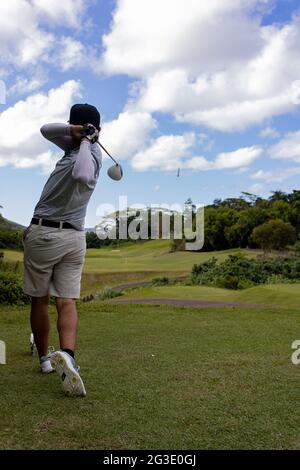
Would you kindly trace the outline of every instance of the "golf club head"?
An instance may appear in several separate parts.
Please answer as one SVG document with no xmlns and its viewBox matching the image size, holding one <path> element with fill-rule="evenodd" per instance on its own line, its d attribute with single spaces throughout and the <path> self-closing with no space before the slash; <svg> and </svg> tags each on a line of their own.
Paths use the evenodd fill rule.
<svg viewBox="0 0 300 470">
<path fill-rule="evenodd" d="M 117 164 L 114 165 L 110 167 L 109 168 L 107 172 L 108 176 L 112 179 L 118 181 L 121 179 L 123 175 L 123 171 L 121 165 Z"/>
</svg>

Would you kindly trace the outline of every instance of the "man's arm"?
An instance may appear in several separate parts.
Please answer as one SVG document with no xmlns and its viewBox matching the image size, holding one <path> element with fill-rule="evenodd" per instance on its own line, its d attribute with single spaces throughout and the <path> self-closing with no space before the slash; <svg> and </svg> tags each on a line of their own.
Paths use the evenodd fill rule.
<svg viewBox="0 0 300 470">
<path fill-rule="evenodd" d="M 82 183 L 87 184 L 95 179 L 95 166 L 92 155 L 91 150 L 91 143 L 87 138 L 83 138 L 81 142 L 80 147 L 73 169 L 72 176 L 74 180 Z"/>
<path fill-rule="evenodd" d="M 82 125 L 72 125 L 53 123 L 55 124 L 47 124 L 41 127 L 41 132 L 44 137 L 59 147 L 64 150 L 69 150 L 75 146 L 80 145 L 80 147 L 73 169 L 72 174 L 73 180 L 86 184 L 95 179 L 95 166 L 91 152 L 91 144 L 88 139 L 82 138 L 84 134 Z"/>
<path fill-rule="evenodd" d="M 42 135 L 48 140 L 56 145 L 63 150 L 68 150 L 72 148 L 72 139 L 70 125 L 57 123 L 51 124 L 46 124 L 42 126 L 40 130 Z"/>
<path fill-rule="evenodd" d="M 83 126 L 79 125 L 72 125 L 57 123 L 51 124 L 46 124 L 42 126 L 40 130 L 42 134 L 45 138 L 53 143 L 63 150 L 69 150 L 76 147 L 80 145 L 80 141 L 84 135 Z"/>
</svg>

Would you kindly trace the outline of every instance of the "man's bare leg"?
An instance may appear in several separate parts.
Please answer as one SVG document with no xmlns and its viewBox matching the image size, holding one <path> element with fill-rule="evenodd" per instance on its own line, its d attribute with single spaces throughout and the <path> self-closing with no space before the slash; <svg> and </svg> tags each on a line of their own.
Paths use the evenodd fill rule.
<svg viewBox="0 0 300 470">
<path fill-rule="evenodd" d="M 59 335 L 60 344 L 60 348 L 64 350 L 69 350 L 74 352 L 76 344 L 77 331 L 78 325 L 78 320 L 77 316 L 76 303 L 74 299 L 56 298 L 56 304 L 58 315 L 57 324 L 57 328 Z"/>
<path fill-rule="evenodd" d="M 39 357 L 46 356 L 48 353 L 48 342 L 50 327 L 49 317 L 48 315 L 49 295 L 44 297 L 32 297 L 31 302 L 31 316 L 30 318 L 32 331 L 34 336 L 34 340 L 38 351 Z"/>
<path fill-rule="evenodd" d="M 74 352 L 76 344 L 77 328 L 78 323 L 77 316 L 76 304 L 74 299 L 60 298 L 56 298 L 56 303 L 58 315 L 57 323 L 57 327 L 59 335 L 60 345 L 61 351 L 56 351 L 52 354 L 51 359 L 52 366 L 59 375 L 64 393 L 68 396 L 78 396 L 82 397 L 86 396 L 86 392 L 84 384 L 79 374 L 79 368 L 76 363 L 74 357 Z"/>
</svg>

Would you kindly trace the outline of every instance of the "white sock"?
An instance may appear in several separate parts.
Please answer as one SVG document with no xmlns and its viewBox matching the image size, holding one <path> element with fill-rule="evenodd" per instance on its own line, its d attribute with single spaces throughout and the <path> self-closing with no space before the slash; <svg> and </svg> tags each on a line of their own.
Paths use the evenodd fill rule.
<svg viewBox="0 0 300 470">
<path fill-rule="evenodd" d="M 46 356 L 42 356 L 40 359 L 41 372 L 47 374 L 53 372 L 54 370 L 52 367 L 50 359 Z"/>
</svg>

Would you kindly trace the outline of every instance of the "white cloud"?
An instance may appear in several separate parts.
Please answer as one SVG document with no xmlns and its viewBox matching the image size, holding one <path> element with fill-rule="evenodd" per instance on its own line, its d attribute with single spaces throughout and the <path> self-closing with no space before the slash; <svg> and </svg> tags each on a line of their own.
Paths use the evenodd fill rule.
<svg viewBox="0 0 300 470">
<path fill-rule="evenodd" d="M 47 76 L 43 70 L 38 70 L 31 78 L 27 78 L 23 76 L 16 76 L 15 82 L 7 91 L 7 96 L 15 96 L 27 94 L 31 93 L 41 88 L 48 80 Z"/>
<path fill-rule="evenodd" d="M 194 124 L 202 124 L 214 129 L 225 132 L 231 132 L 243 130 L 255 124 L 261 123 L 269 117 L 281 114 L 287 112 L 291 109 L 290 98 L 288 93 L 284 93 L 280 96 L 254 100 L 246 100 L 238 102 L 233 102 L 221 107 L 213 107 L 209 109 L 189 112 L 182 115 L 177 115 L 178 120 L 182 122 L 188 122 Z"/>
<path fill-rule="evenodd" d="M 267 127 L 263 129 L 262 130 L 260 133 L 260 137 L 268 139 L 271 139 L 276 138 L 280 136 L 280 133 L 275 129 L 271 127 Z"/>
<path fill-rule="evenodd" d="M 232 152 L 222 153 L 218 155 L 214 163 L 214 168 L 219 169 L 230 169 L 243 167 L 247 167 L 254 161 L 262 155 L 263 151 L 260 147 L 247 147 L 246 148 L 242 148 Z"/>
<path fill-rule="evenodd" d="M 54 43 L 54 36 L 40 29 L 32 6 L 27 0 L 11 0 L 8 2 L 0 2 L 0 61 L 7 65 L 11 63 L 16 64 L 20 67 L 36 62 L 39 57 Z"/>
<path fill-rule="evenodd" d="M 42 124 L 49 122 L 67 122 L 70 107 L 73 103 L 75 98 L 80 95 L 80 83 L 72 80 L 63 84 L 59 87 L 51 90 L 46 94 L 41 93 L 32 95 L 23 100 L 16 103 L 11 107 L 7 109 L 0 114 L 0 166 L 11 165 L 17 168 L 29 168 L 39 166 L 46 172 L 53 166 L 57 155 L 57 151 L 49 150 L 49 143 L 41 135 L 39 131 Z M 17 124 L 17 132 L 14 132 L 12 137 L 12 129 L 16 129 Z"/>
<path fill-rule="evenodd" d="M 259 7 L 272 5 L 273 1 L 245 0 L 213 0 L 209 2 L 169 0 L 152 0 L 119 0 L 114 15 L 110 33 L 103 37 L 104 53 L 102 57 L 102 69 L 109 73 L 122 73 L 140 78 L 133 88 L 130 105 L 133 109 L 148 112 L 158 111 L 173 114 L 179 121 L 227 132 L 242 130 L 261 123 L 272 117 L 292 111 L 299 102 L 295 98 L 295 85 L 300 75 L 300 59 L 298 54 L 300 43 L 300 18 L 295 16 L 290 24 L 283 25 L 262 26 L 260 16 L 252 13 Z"/>
<path fill-rule="evenodd" d="M 209 160 L 202 156 L 192 156 L 192 150 L 196 143 L 196 137 L 195 133 L 188 133 L 181 135 L 164 135 L 152 140 L 148 147 L 136 153 L 132 159 L 131 164 L 133 168 L 139 171 L 156 170 L 169 171 L 181 168 L 203 171 L 212 170 L 235 169 L 248 167 L 251 163 L 261 156 L 263 150 L 258 147 L 253 147 L 241 148 L 236 151 L 218 154 L 214 160 Z"/>
<path fill-rule="evenodd" d="M 61 68 L 64 72 L 74 67 L 86 67 L 88 64 L 88 59 L 86 51 L 84 45 L 80 41 L 76 40 L 71 37 L 63 37 L 59 43 L 59 48 L 56 56 L 54 60 L 58 60 Z"/>
<path fill-rule="evenodd" d="M 194 132 L 189 134 L 179 135 L 163 135 L 152 141 L 148 148 L 144 149 L 136 154 L 133 158 L 131 162 L 134 169 L 141 171 L 152 169 L 171 170 L 178 168 L 182 163 L 182 159 L 189 155 L 190 148 L 194 146 L 196 139 Z"/>
<path fill-rule="evenodd" d="M 20 168 L 42 167 L 43 171 L 48 171 L 52 168 L 57 157 L 61 152 L 40 136 L 39 130 L 42 124 L 49 122 L 67 122 L 70 107 L 80 95 L 80 86 L 79 82 L 71 80 L 54 89 L 50 90 L 47 94 L 42 93 L 34 94 L 18 102 L 0 114 L 0 166 L 9 165 Z M 147 113 L 131 113 L 125 110 L 115 120 L 104 123 L 100 139 L 104 146 L 118 159 L 127 158 L 132 155 L 147 144 L 151 132 L 156 126 L 156 121 Z M 18 123 L 18 132 L 11 138 L 11 129 L 15 129 L 15 123 Z"/>
<path fill-rule="evenodd" d="M 291 160 L 296 162 L 300 162 L 300 131 L 289 133 L 280 141 L 274 145 L 269 148 L 268 152 L 272 158 L 276 159 Z"/>
<path fill-rule="evenodd" d="M 210 138 L 207 134 L 203 133 L 200 133 L 198 136 L 198 141 L 205 151 L 211 151 L 215 144 L 214 140 Z"/>
<path fill-rule="evenodd" d="M 150 133 L 156 126 L 156 122 L 149 113 L 139 112 L 134 113 L 128 111 L 124 111 L 114 120 L 104 123 L 100 136 L 100 140 L 109 151 L 118 158 L 125 159 L 132 155 L 140 149 L 143 148 L 148 141 Z"/>
<path fill-rule="evenodd" d="M 300 174 L 300 167 L 294 167 L 292 168 L 288 168 L 275 171 L 268 171 L 260 170 L 250 176 L 253 179 L 263 180 L 266 183 L 281 182 L 290 178 L 294 176 L 296 176 Z"/>
<path fill-rule="evenodd" d="M 203 157 L 194 157 L 185 163 L 184 167 L 196 170 L 217 170 L 234 169 L 238 169 L 239 171 L 247 169 L 249 165 L 261 156 L 263 151 L 260 147 L 247 147 L 245 148 L 241 148 L 231 152 L 225 152 L 221 153 L 216 156 L 215 160 L 210 161 Z"/>
<path fill-rule="evenodd" d="M 11 63 L 16 64 L 20 67 L 25 66 L 31 63 L 36 63 L 37 59 L 42 55 L 46 55 L 48 50 L 54 44 L 54 35 L 40 29 L 33 7 L 27 0 L 11 0 L 0 2 L 0 62 L 5 64 L 6 66 Z"/>
<path fill-rule="evenodd" d="M 82 47 L 78 40 L 62 37 L 60 45 L 60 34 L 53 28 L 61 25 L 79 28 L 84 17 L 85 9 L 89 6 L 90 2 L 81 0 L 11 0 L 0 2 L 0 65 L 4 64 L 6 68 L 11 65 L 20 68 L 25 68 L 30 65 L 34 65 L 40 62 L 49 62 L 53 61 L 53 57 L 60 57 L 62 47 L 66 56 L 66 61 L 64 65 L 63 70 L 70 68 L 73 64 L 77 65 L 76 54 L 80 52 Z M 49 20 L 47 25 L 52 27 L 53 32 L 49 32 L 44 26 L 45 20 Z"/>
<path fill-rule="evenodd" d="M 68 25 L 72 27 L 78 27 L 81 22 L 81 18 L 88 0 L 32 0 L 32 4 L 34 7 L 37 14 L 50 20 L 58 24 Z"/>
<path fill-rule="evenodd" d="M 110 73 L 123 73 L 135 76 L 145 76 L 162 69 L 170 69 L 180 67 L 188 68 L 195 72 L 209 72 L 218 70 L 230 63 L 252 57 L 254 52 L 258 50 L 261 44 L 258 21 L 246 14 L 250 9 L 268 1 L 250 0 L 211 0 L 207 2 L 202 2 L 198 0 L 187 0 L 183 2 L 179 0 L 151 0 L 119 0 L 113 16 L 112 30 L 102 38 L 105 49 L 103 57 L 103 66 Z"/>
</svg>

